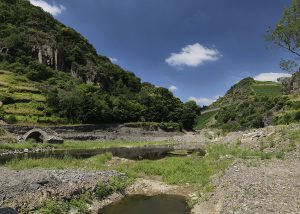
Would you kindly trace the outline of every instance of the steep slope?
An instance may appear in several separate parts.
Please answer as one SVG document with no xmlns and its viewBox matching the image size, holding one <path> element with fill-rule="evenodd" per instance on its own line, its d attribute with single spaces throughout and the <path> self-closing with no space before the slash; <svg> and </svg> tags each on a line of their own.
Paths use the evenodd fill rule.
<svg viewBox="0 0 300 214">
<path fill-rule="evenodd" d="M 199 109 L 194 102 L 183 103 L 165 88 L 158 88 L 148 83 L 141 83 L 140 79 L 133 74 L 112 63 L 107 57 L 99 55 L 91 44 L 82 36 L 74 30 L 62 24 L 40 8 L 32 5 L 26 0 L 0 0 L 0 68 L 14 73 L 7 73 L 3 76 L 11 75 L 31 82 L 38 91 L 36 95 L 29 96 L 27 104 L 19 104 L 16 100 L 12 103 L 1 97 L 4 107 L 4 116 L 0 114 L 0 119 L 6 119 L 9 114 L 16 117 L 11 120 L 18 122 L 29 121 L 37 124 L 45 116 L 50 118 L 49 123 L 54 118 L 59 118 L 56 122 L 75 123 L 94 123 L 115 122 L 119 123 L 128 122 L 174 122 L 182 124 L 186 128 L 192 128 L 195 118 L 199 113 Z M 6 87 L 16 89 L 11 82 L 5 82 Z M 36 118 L 34 120 L 21 118 L 21 114 Z M 44 98 L 43 102 L 34 100 L 38 95 Z M 9 97 L 17 93 L 8 91 Z M 23 97 L 28 94 L 18 94 Z"/>
<path fill-rule="evenodd" d="M 19 66 L 20 72 L 25 73 L 32 72 L 36 72 L 34 63 L 38 60 L 54 70 L 69 72 L 72 76 L 77 77 L 86 82 L 99 84 L 106 90 L 113 89 L 118 81 L 132 90 L 137 92 L 140 88 L 140 80 L 133 74 L 125 71 L 119 67 L 112 64 L 108 58 L 98 55 L 94 48 L 87 40 L 74 30 L 63 25 L 53 18 L 50 14 L 46 13 L 40 8 L 32 6 L 27 0 L 0 0 L 0 9 L 1 13 L 0 18 L 0 60 L 10 63 L 22 64 L 26 68 Z M 35 79 L 32 77 L 33 80 L 42 80 L 51 75 L 44 73 Z"/>
</svg>

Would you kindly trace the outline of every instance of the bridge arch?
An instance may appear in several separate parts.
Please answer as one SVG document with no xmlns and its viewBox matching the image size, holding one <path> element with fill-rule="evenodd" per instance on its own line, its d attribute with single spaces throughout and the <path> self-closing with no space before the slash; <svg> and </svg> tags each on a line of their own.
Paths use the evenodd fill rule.
<svg viewBox="0 0 300 214">
<path fill-rule="evenodd" d="M 23 136 L 23 140 L 25 141 L 29 141 L 27 140 L 33 139 L 40 143 L 44 143 L 46 141 L 48 134 L 44 131 L 40 129 L 33 129 L 29 131 Z"/>
</svg>

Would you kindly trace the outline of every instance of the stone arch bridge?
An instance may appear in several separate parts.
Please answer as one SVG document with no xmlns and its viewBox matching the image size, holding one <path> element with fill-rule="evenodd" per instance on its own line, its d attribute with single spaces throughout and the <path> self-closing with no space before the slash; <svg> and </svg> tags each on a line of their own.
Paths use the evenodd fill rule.
<svg viewBox="0 0 300 214">
<path fill-rule="evenodd" d="M 44 129 L 40 129 L 36 128 L 29 131 L 22 136 L 22 140 L 25 142 L 31 139 L 33 139 L 38 142 L 41 143 L 59 144 L 62 144 L 64 141 L 57 133 L 52 130 L 48 129 L 42 130 Z"/>
</svg>

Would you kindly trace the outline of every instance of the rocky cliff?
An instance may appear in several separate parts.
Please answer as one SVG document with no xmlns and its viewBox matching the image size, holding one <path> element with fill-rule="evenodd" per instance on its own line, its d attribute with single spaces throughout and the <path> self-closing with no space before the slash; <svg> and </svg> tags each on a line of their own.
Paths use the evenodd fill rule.
<svg viewBox="0 0 300 214">
<path fill-rule="evenodd" d="M 288 78 L 290 77 L 279 78 L 278 81 L 280 81 L 283 85 L 283 90 L 284 94 L 299 94 L 300 92 L 300 70 L 298 71 L 292 75 L 292 77 Z"/>
</svg>

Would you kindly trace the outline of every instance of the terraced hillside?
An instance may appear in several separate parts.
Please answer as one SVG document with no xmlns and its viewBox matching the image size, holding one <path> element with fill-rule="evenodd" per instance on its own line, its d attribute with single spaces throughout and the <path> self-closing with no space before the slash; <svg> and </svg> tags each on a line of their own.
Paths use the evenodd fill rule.
<svg viewBox="0 0 300 214">
<path fill-rule="evenodd" d="M 214 111 L 210 112 L 206 112 L 197 118 L 195 129 L 201 129 L 211 127 L 221 128 L 227 130 L 236 130 L 248 128 L 259 128 L 273 124 L 288 124 L 300 120 L 300 114 L 299 109 L 300 103 L 296 95 L 290 96 L 283 95 L 281 83 L 266 81 L 256 81 L 251 78 L 245 78 L 231 88 L 226 94 L 210 106 L 207 108 Z"/>
<path fill-rule="evenodd" d="M 265 81 L 255 81 L 251 87 L 252 89 L 255 93 L 255 95 L 262 96 L 274 97 L 283 95 L 282 90 L 282 84 L 277 82 Z"/>
<path fill-rule="evenodd" d="M 24 123 L 28 124 L 45 123 L 54 123 L 61 122 L 59 118 L 51 116 L 51 111 L 47 108 L 46 103 L 46 98 L 41 93 L 38 87 L 38 83 L 30 81 L 25 77 L 11 72 L 0 70 L 0 100 L 2 100 L 1 104 L 5 113 L 5 120 L 11 123 Z"/>
</svg>

